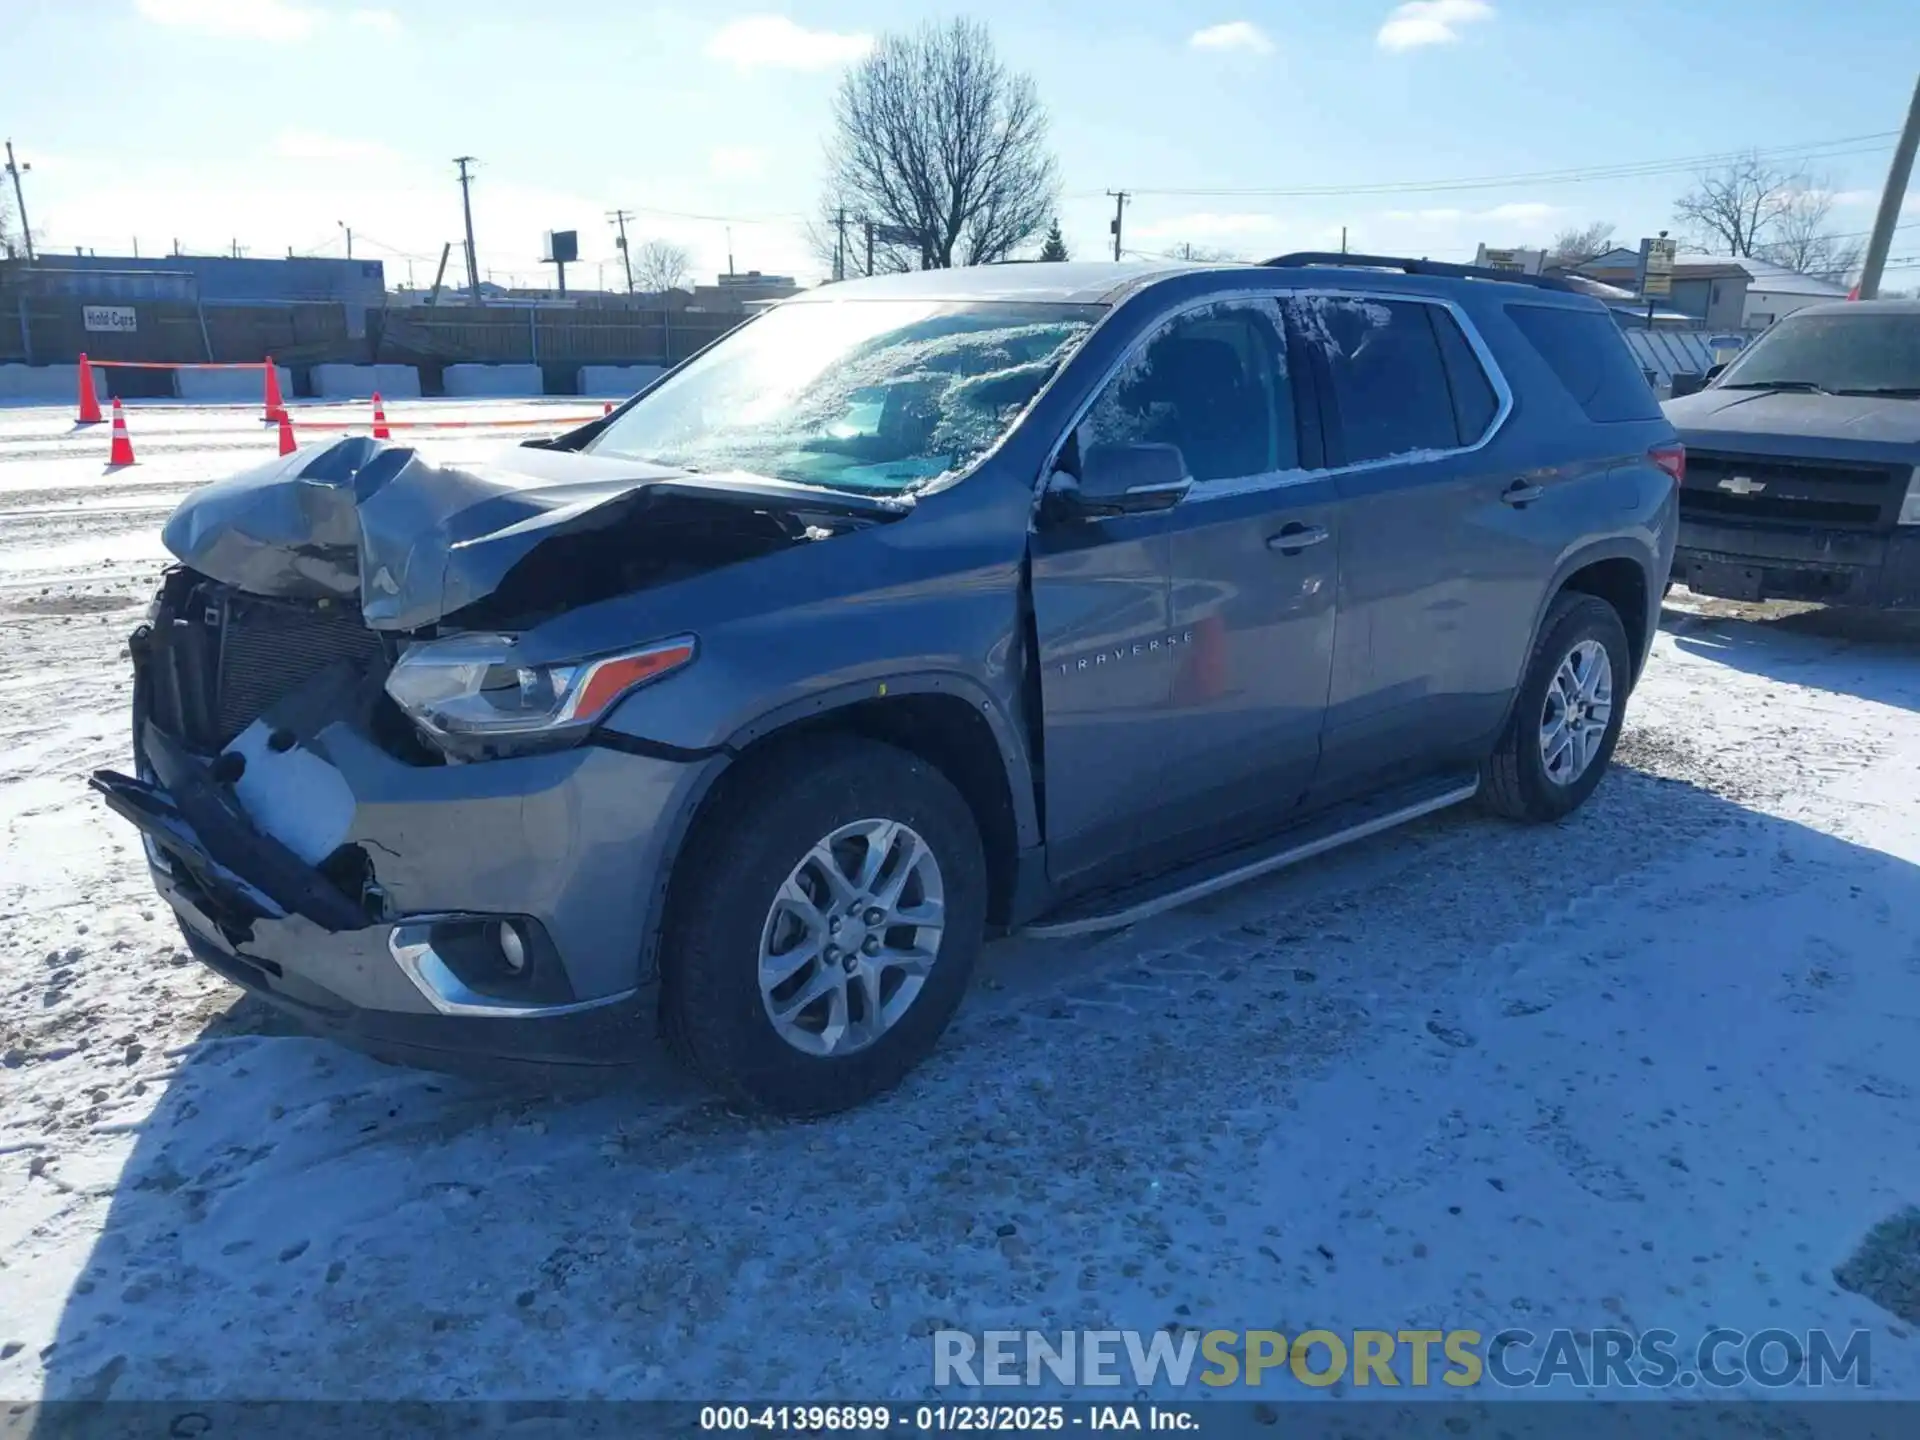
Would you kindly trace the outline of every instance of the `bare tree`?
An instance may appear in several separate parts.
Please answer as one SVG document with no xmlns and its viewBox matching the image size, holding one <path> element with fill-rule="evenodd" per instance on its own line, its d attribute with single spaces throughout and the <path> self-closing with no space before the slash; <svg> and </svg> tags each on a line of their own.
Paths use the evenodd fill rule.
<svg viewBox="0 0 1920 1440">
<path fill-rule="evenodd" d="M 1213 263 L 1239 262 L 1244 258 L 1233 252 L 1213 247 L 1197 246 L 1183 241 L 1169 252 L 1169 258 L 1192 262 Z"/>
<path fill-rule="evenodd" d="M 1549 265 L 1564 268 L 1583 264 L 1596 258 L 1613 248 L 1615 227 L 1612 222 L 1593 221 L 1581 227 L 1564 229 L 1554 238 L 1546 260 Z"/>
<path fill-rule="evenodd" d="M 663 239 L 652 239 L 641 243 L 633 253 L 633 279 L 637 290 L 652 293 L 685 287 L 691 275 L 691 256 L 684 247 Z"/>
<path fill-rule="evenodd" d="M 1769 237 L 1755 249 L 1756 256 L 1803 274 L 1836 281 L 1843 280 L 1859 267 L 1864 248 L 1860 238 L 1837 235 L 1828 224 L 1833 204 L 1830 187 L 1823 181 L 1818 186 L 1795 192 L 1789 205 L 1776 222 Z"/>
<path fill-rule="evenodd" d="M 1057 169 L 1046 144 L 1047 118 L 1030 77 L 1010 71 L 999 59 L 984 25 L 959 18 L 943 27 L 928 25 L 911 35 L 889 34 L 843 80 L 834 104 L 834 130 L 828 146 L 829 194 L 851 212 L 876 223 L 887 255 L 875 268 L 942 268 L 999 261 L 1041 233 L 1054 212 L 1058 189 Z"/>
<path fill-rule="evenodd" d="M 24 254 L 23 236 L 19 232 L 13 209 L 13 198 L 10 185 L 4 175 L 0 172 L 0 258 L 10 258 Z"/>
<path fill-rule="evenodd" d="M 1695 186 L 1675 202 L 1675 215 L 1708 253 L 1725 253 L 1734 257 L 1754 257 L 1795 204 L 1795 197 L 1811 188 L 1804 174 L 1770 163 L 1754 152 L 1698 177 Z"/>
</svg>

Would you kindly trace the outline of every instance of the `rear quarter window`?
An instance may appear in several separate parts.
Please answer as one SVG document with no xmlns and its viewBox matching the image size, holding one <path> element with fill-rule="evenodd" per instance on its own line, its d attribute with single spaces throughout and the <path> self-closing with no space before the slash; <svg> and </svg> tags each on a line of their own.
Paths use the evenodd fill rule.
<svg viewBox="0 0 1920 1440">
<path fill-rule="evenodd" d="M 1660 407 L 1611 316 L 1602 311 L 1519 304 L 1505 306 L 1508 317 L 1590 419 L 1602 423 L 1660 419 Z"/>
</svg>

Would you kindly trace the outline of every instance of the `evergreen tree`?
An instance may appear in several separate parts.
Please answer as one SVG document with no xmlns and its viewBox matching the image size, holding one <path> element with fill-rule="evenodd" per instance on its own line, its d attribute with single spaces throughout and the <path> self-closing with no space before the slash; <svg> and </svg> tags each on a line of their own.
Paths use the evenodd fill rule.
<svg viewBox="0 0 1920 1440">
<path fill-rule="evenodd" d="M 1054 262 L 1065 261 L 1069 259 L 1068 251 L 1056 218 L 1051 226 L 1039 256 L 1040 260 Z"/>
</svg>

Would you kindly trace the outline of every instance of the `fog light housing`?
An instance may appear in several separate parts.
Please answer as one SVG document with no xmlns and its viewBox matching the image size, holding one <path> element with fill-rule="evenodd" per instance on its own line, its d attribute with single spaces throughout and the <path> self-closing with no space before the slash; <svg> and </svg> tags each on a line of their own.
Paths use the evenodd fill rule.
<svg viewBox="0 0 1920 1440">
<path fill-rule="evenodd" d="M 498 1013 L 572 1005 L 577 998 L 555 948 L 539 921 L 525 916 L 446 915 L 421 918 L 395 926 L 388 945 L 396 961 L 441 1012 L 460 1014 Z"/>
<path fill-rule="evenodd" d="M 496 928 L 495 941 L 507 971 L 515 977 L 525 973 L 528 962 L 527 950 L 516 923 L 510 920 L 499 922 Z"/>
</svg>

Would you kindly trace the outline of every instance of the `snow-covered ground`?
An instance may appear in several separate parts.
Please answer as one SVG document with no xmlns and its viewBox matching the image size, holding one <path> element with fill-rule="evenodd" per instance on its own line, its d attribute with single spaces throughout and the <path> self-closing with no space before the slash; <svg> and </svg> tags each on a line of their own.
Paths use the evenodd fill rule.
<svg viewBox="0 0 1920 1440">
<path fill-rule="evenodd" d="M 1833 1279 L 1871 1228 L 1920 1198 L 1920 625 L 1674 599 L 1612 774 L 1586 810 L 1561 827 L 1527 829 L 1455 812 L 1094 943 L 999 943 L 941 1053 L 891 1098 L 830 1122 L 781 1126 L 736 1118 L 661 1065 L 606 1090 L 562 1096 L 387 1067 L 296 1032 L 187 959 L 147 882 L 132 831 L 92 800 L 83 777 L 127 755 L 125 634 L 137 621 L 162 555 L 156 528 L 185 488 L 271 452 L 272 440 L 245 411 L 134 410 L 137 468 L 105 474 L 103 428 L 75 436 L 51 409 L 0 414 L 0 1397 L 871 1397 L 929 1390 L 932 1329 L 1042 1328 L 1626 1328 L 1871 1331 L 1874 1391 L 1920 1397 L 1920 1345 L 1905 1322 Z M 413 402 L 389 414 L 450 413 L 448 402 Z M 538 412 L 486 401 L 459 414 Z"/>
</svg>

